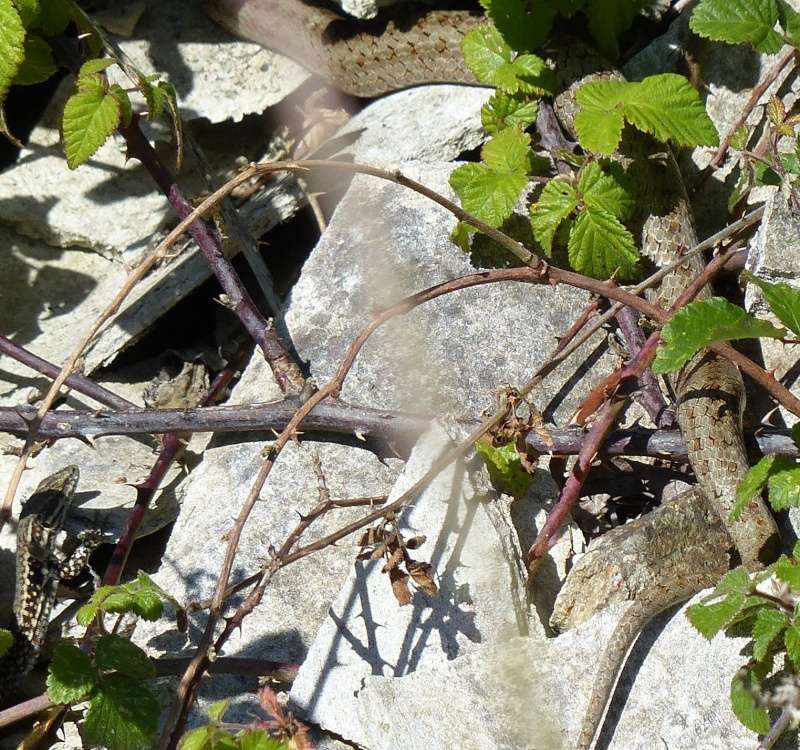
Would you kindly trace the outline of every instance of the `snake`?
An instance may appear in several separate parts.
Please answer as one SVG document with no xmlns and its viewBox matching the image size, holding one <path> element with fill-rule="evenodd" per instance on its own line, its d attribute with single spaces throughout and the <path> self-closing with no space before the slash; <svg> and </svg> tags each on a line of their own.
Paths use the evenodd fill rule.
<svg viewBox="0 0 800 750">
<path fill-rule="evenodd" d="M 476 84 L 461 52 L 461 38 L 484 20 L 473 12 L 454 10 L 404 11 L 402 15 L 382 15 L 368 22 L 349 22 L 333 11 L 292 0 L 209 0 L 207 10 L 211 17 L 232 33 L 289 56 L 346 93 L 366 98 L 424 83 L 445 82 Z M 749 467 L 741 428 L 746 392 L 737 366 L 706 349 L 696 354 L 670 383 L 677 402 L 677 418 L 702 499 L 722 522 L 730 540 L 716 543 L 732 546 L 741 563 L 752 572 L 761 569 L 778 555 L 779 537 L 775 520 L 759 495 L 750 499 L 736 522 L 728 520 L 738 486 Z M 698 243 L 691 208 L 673 152 L 644 134 L 628 126 L 614 158 L 623 165 L 635 183 L 641 218 L 636 229 L 643 255 L 655 265 L 664 267 Z M 576 749 L 587 750 L 596 734 L 626 652 L 640 630 L 656 614 L 718 581 L 720 573 L 718 564 L 702 565 L 688 558 L 683 569 L 638 594 L 614 630 L 599 663 Z M 563 129 L 577 140 L 573 119 L 577 111 L 575 91 L 587 81 L 625 79 L 602 59 L 575 43 L 556 54 L 555 70 L 562 84 L 553 104 Z M 703 259 L 694 254 L 664 278 L 651 299 L 667 310 L 686 286 L 703 270 Z M 728 550 L 707 550 L 709 559 L 718 559 Z M 708 299 L 713 292 L 706 286 L 696 299 Z"/>
</svg>

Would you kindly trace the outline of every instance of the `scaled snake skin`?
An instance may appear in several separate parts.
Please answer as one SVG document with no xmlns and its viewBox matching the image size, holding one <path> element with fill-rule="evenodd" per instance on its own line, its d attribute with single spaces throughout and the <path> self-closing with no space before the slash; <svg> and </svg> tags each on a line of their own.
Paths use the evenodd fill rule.
<svg viewBox="0 0 800 750">
<path fill-rule="evenodd" d="M 421 83 L 438 82 L 476 83 L 462 58 L 460 42 L 463 35 L 483 20 L 468 11 L 430 11 L 356 25 L 327 10 L 285 0 L 213 0 L 207 4 L 208 13 L 229 31 L 289 56 L 351 95 L 370 97 Z M 749 466 L 742 436 L 744 389 L 739 371 L 731 362 L 705 350 L 694 357 L 672 384 L 678 401 L 677 418 L 688 448 L 690 462 L 704 496 L 723 520 L 741 562 L 752 571 L 761 568 L 775 556 L 778 533 L 774 520 L 760 497 L 752 498 L 737 522 L 729 523 L 727 517 L 734 500 L 736 488 Z M 628 127 L 618 157 L 628 167 L 634 160 L 633 177 L 638 187 L 638 203 L 647 207 L 639 230 L 641 251 L 658 266 L 669 264 L 697 242 L 691 211 L 677 166 L 670 151 Z M 651 591 L 642 592 L 622 617 L 601 660 L 577 748 L 583 750 L 590 747 L 625 652 L 637 633 L 656 613 L 717 582 L 720 571 L 689 563 L 685 574 Z M 556 113 L 565 130 L 574 137 L 573 119 L 576 109 L 572 92 L 588 80 L 621 76 L 574 44 L 564 62 L 556 61 L 557 77 L 572 84 L 554 100 Z M 666 309 L 703 267 L 703 260 L 696 255 L 664 279 L 654 301 Z M 712 296 L 706 287 L 697 299 Z"/>
</svg>

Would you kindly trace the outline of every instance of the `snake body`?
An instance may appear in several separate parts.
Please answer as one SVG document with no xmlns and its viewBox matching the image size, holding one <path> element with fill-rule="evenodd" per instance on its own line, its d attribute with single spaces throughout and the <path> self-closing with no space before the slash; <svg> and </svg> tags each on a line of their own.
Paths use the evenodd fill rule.
<svg viewBox="0 0 800 750">
<path fill-rule="evenodd" d="M 330 80 L 336 87 L 357 96 L 372 96 L 420 83 L 445 81 L 475 83 L 461 56 L 460 38 L 480 20 L 470 13 L 453 11 L 430 11 L 407 21 L 379 20 L 366 27 L 348 27 L 332 12 L 284 0 L 213 0 L 208 4 L 212 16 L 232 32 L 284 53 Z M 737 522 L 728 521 L 737 486 L 748 468 L 742 432 L 744 389 L 740 373 L 734 364 L 706 350 L 696 355 L 672 383 L 678 402 L 677 416 L 687 447 L 691 464 L 704 497 L 723 522 L 743 565 L 755 571 L 776 556 L 778 535 L 774 520 L 760 497 L 752 498 Z M 643 254 L 659 266 L 669 264 L 698 242 L 681 175 L 670 150 L 628 127 L 617 158 L 636 184 L 641 216 L 639 229 Z M 687 560 L 685 571 L 673 572 L 650 590 L 641 592 L 618 624 L 599 663 L 576 750 L 587 750 L 592 743 L 627 650 L 643 626 L 656 614 L 719 580 L 718 564 L 704 567 L 695 560 Z M 571 44 L 568 57 L 555 63 L 558 76 L 569 83 L 555 99 L 555 111 L 563 127 L 574 136 L 575 90 L 588 81 L 623 77 L 596 57 Z M 703 261 L 695 255 L 663 280 L 655 301 L 667 309 L 691 280 L 702 270 Z M 697 298 L 708 298 L 712 293 L 706 287 Z M 720 550 L 708 557 L 720 560 Z"/>
</svg>

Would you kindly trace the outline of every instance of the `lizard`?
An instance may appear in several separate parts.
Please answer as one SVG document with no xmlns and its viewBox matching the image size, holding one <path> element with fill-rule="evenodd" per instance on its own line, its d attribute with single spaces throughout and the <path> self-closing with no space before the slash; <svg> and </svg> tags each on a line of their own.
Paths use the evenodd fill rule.
<svg viewBox="0 0 800 750">
<path fill-rule="evenodd" d="M 91 529 L 81 533 L 77 539 L 80 543 L 68 557 L 60 558 L 57 548 L 79 480 L 79 468 L 70 464 L 42 480 L 23 506 L 17 527 L 16 576 L 12 619 L 10 625 L 13 641 L 7 652 L 0 657 L 0 696 L 7 694 L 33 667 L 44 645 L 51 613 L 60 580 L 74 578 L 84 569 L 90 553 L 100 541 L 99 533 Z"/>
<path fill-rule="evenodd" d="M 369 97 L 425 82 L 476 82 L 466 67 L 460 47 L 460 38 L 482 20 L 468 11 L 427 11 L 400 22 L 381 18 L 365 24 L 347 25 L 339 14 L 299 2 L 275 0 L 209 0 L 206 7 L 211 17 L 233 33 L 288 55 L 348 94 Z M 678 400 L 677 415 L 703 499 L 727 528 L 719 548 L 708 552 L 718 560 L 732 549 L 747 569 L 758 570 L 776 555 L 779 540 L 776 523 L 760 497 L 753 497 L 736 523 L 727 522 L 737 485 L 748 468 L 741 429 L 744 389 L 740 373 L 734 365 L 705 350 L 694 357 L 671 384 Z M 657 265 L 666 265 L 697 242 L 691 211 L 678 167 L 670 150 L 628 127 L 617 160 L 632 171 L 642 170 L 637 179 L 643 216 L 639 229 L 643 253 Z M 577 744 L 578 750 L 586 750 L 592 743 L 628 647 L 643 626 L 660 612 L 715 582 L 719 572 L 712 565 L 702 574 L 695 558 L 689 557 L 648 589 L 640 591 L 616 628 L 600 662 Z M 560 123 L 574 138 L 575 89 L 590 80 L 623 78 L 604 62 L 570 43 L 567 57 L 557 52 L 556 72 L 562 84 L 554 105 Z M 702 260 L 695 256 L 663 280 L 655 301 L 667 309 L 689 281 L 702 269 Z M 698 298 L 711 296 L 707 287 Z"/>
</svg>

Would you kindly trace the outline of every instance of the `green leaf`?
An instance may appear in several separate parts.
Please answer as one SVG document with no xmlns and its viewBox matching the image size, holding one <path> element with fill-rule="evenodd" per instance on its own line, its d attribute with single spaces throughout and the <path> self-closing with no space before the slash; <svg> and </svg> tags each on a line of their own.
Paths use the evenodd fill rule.
<svg viewBox="0 0 800 750">
<path fill-rule="evenodd" d="M 105 746 L 112 750 L 148 750 L 153 747 L 154 736 L 157 730 L 160 710 L 159 702 L 143 684 L 124 675 L 115 674 L 103 679 L 91 699 L 83 727 L 86 739 L 90 742 Z"/>
<path fill-rule="evenodd" d="M 715 635 L 726 627 L 739 613 L 745 605 L 747 597 L 738 593 L 730 593 L 722 601 L 709 604 L 702 603 L 694 604 L 687 608 L 686 615 L 690 622 L 706 640 L 711 640 Z"/>
<path fill-rule="evenodd" d="M 589 0 L 585 12 L 587 16 L 589 29 L 595 39 L 600 50 L 605 54 L 613 58 L 617 57 L 619 53 L 617 39 L 629 28 L 641 9 L 644 3 L 639 0 Z"/>
<path fill-rule="evenodd" d="M 40 12 L 38 0 L 13 0 L 21 20 L 26 29 L 37 21 Z"/>
<path fill-rule="evenodd" d="M 94 58 L 83 63 L 78 74 L 78 78 L 94 75 L 103 71 L 117 63 L 113 58 Z"/>
<path fill-rule="evenodd" d="M 181 739 L 178 745 L 178 750 L 206 750 L 211 748 L 210 740 L 212 735 L 213 729 L 208 726 L 203 726 L 187 732 Z"/>
<path fill-rule="evenodd" d="M 576 92 L 576 101 L 582 107 L 574 121 L 582 147 L 603 154 L 611 154 L 619 143 L 624 120 L 664 142 L 670 140 L 679 146 L 718 145 L 719 138 L 716 128 L 706 112 L 698 93 L 684 77 L 676 74 L 659 74 L 635 83 L 616 80 L 596 81 L 585 84 Z"/>
<path fill-rule="evenodd" d="M 746 595 L 751 592 L 753 585 L 748 571 L 743 567 L 739 567 L 726 573 L 716 586 L 714 591 L 715 595 L 724 595 L 730 593 L 738 593 Z"/>
<path fill-rule="evenodd" d="M 796 47 L 800 44 L 800 14 L 785 0 L 778 0 L 778 4 L 779 22 L 785 33 L 787 42 Z"/>
<path fill-rule="evenodd" d="M 464 209 L 491 226 L 498 227 L 510 216 L 522 191 L 528 182 L 525 174 L 496 172 L 481 164 L 466 164 L 459 167 L 450 174 L 449 183 L 458 194 Z"/>
<path fill-rule="evenodd" d="M 793 560 L 789 560 L 783 556 L 772 567 L 777 578 L 789 585 L 793 592 L 800 592 L 800 564 Z"/>
<path fill-rule="evenodd" d="M 25 29 L 18 13 L 11 0 L 0 0 L 0 107 L 2 105 L 8 90 L 24 58 L 24 51 Z"/>
<path fill-rule="evenodd" d="M 115 96 L 97 91 L 80 91 L 70 96 L 65 105 L 62 123 L 63 140 L 68 166 L 72 169 L 87 161 L 103 144 L 119 124 L 121 115 L 119 103 Z"/>
<path fill-rule="evenodd" d="M 531 477 L 522 466 L 521 458 L 514 443 L 509 443 L 496 449 L 487 443 L 479 441 L 475 445 L 476 450 L 485 460 L 490 477 L 494 485 L 500 488 L 504 492 L 516 498 L 524 496 L 530 484 Z"/>
<path fill-rule="evenodd" d="M 498 85 L 511 93 L 518 92 L 545 95 L 554 93 L 555 87 L 555 76 L 553 72 L 543 59 L 535 55 L 528 54 L 518 56 L 511 64 L 509 68 L 501 70 Z"/>
<path fill-rule="evenodd" d="M 491 98 L 481 109 L 481 121 L 484 128 L 489 134 L 494 134 L 506 128 L 515 126 L 523 130 L 533 123 L 536 119 L 538 111 L 538 101 L 530 100 L 520 95 L 513 95 L 497 90 Z"/>
<path fill-rule="evenodd" d="M 760 683 L 751 672 L 743 669 L 738 671 L 732 680 L 730 696 L 733 713 L 745 727 L 759 734 L 768 733 L 770 726 L 769 716 L 767 710 L 759 705 L 754 694 Z"/>
<path fill-rule="evenodd" d="M 133 116 L 133 112 L 130 99 L 126 91 L 122 87 L 117 84 L 113 84 L 109 89 L 109 93 L 117 99 L 120 107 L 120 117 L 122 125 L 129 126 Z"/>
<path fill-rule="evenodd" d="M 753 657 L 759 661 L 765 657 L 772 643 L 783 631 L 789 624 L 789 617 L 781 611 L 773 608 L 762 608 L 756 615 L 752 633 L 752 637 L 754 641 L 753 650 Z"/>
<path fill-rule="evenodd" d="M 767 303 L 772 311 L 781 322 L 796 335 L 800 337 L 800 291 L 786 283 L 771 283 L 761 279 L 749 272 L 745 272 L 743 276 L 750 282 L 756 284 L 760 289 Z"/>
<path fill-rule="evenodd" d="M 796 624 L 790 624 L 787 628 L 784 634 L 784 642 L 787 653 L 796 671 L 800 670 L 800 626 Z"/>
<path fill-rule="evenodd" d="M 207 709 L 207 713 L 211 722 L 216 723 L 222 722 L 225 714 L 230 707 L 231 699 L 223 699 L 215 702 Z"/>
<path fill-rule="evenodd" d="M 6 653 L 13 643 L 14 639 L 13 634 L 8 630 L 4 628 L 0 628 L 0 658 Z"/>
<path fill-rule="evenodd" d="M 606 173 L 597 162 L 590 162 L 581 170 L 578 183 L 578 191 L 588 208 L 602 210 L 621 220 L 625 219 L 631 215 L 635 206 L 634 198 L 620 181 L 620 174 Z"/>
<path fill-rule="evenodd" d="M 25 58 L 18 69 L 13 81 L 13 85 L 31 85 L 45 81 L 57 70 L 50 45 L 41 37 L 33 35 L 28 35 L 25 40 Z"/>
<path fill-rule="evenodd" d="M 734 503 L 729 515 L 730 521 L 736 521 L 744 508 L 752 498 L 759 494 L 766 484 L 772 470 L 773 463 L 777 457 L 775 454 L 762 457 L 756 465 L 750 468 L 738 486 Z"/>
<path fill-rule="evenodd" d="M 795 460 L 787 456 L 778 456 L 772 466 L 771 474 L 768 480 L 768 498 L 773 510 L 778 511 L 800 506 L 800 467 Z"/>
<path fill-rule="evenodd" d="M 96 674 L 88 655 L 75 646 L 63 643 L 59 643 L 55 648 L 47 679 L 47 692 L 49 699 L 55 703 L 67 704 L 75 702 L 83 698 L 91 692 L 97 681 Z"/>
<path fill-rule="evenodd" d="M 169 112 L 173 127 L 173 133 L 175 138 L 176 152 L 176 164 L 179 169 L 181 165 L 183 156 L 183 137 L 182 122 L 179 111 L 177 101 L 177 94 L 172 84 L 165 81 L 159 81 L 157 85 L 153 89 L 154 100 L 158 102 L 160 113 L 165 107 Z"/>
<path fill-rule="evenodd" d="M 795 560 L 799 560 L 800 558 L 800 540 L 798 540 L 795 544 L 792 551 L 792 556 Z"/>
<path fill-rule="evenodd" d="M 530 136 L 511 126 L 500 132 L 483 146 L 481 152 L 481 159 L 490 169 L 499 172 L 526 174 L 529 162 L 530 142 Z"/>
<path fill-rule="evenodd" d="M 634 278 L 637 272 L 638 253 L 632 235 L 614 215 L 599 208 L 591 208 L 587 206 L 580 214 L 571 229 L 568 244 L 569 259 L 572 266 L 578 272 L 600 279 L 606 279 L 616 274 L 618 279 L 627 280 Z"/>
<path fill-rule="evenodd" d="M 64 32 L 67 26 L 72 19 L 72 5 L 66 0 L 41 0 L 40 4 L 39 25 L 46 36 L 50 37 L 54 37 Z"/>
<path fill-rule="evenodd" d="M 571 212 L 577 208 L 578 203 L 577 192 L 570 182 L 565 178 L 553 178 L 545 186 L 538 201 L 531 206 L 531 223 L 535 238 L 542 246 L 549 257 L 552 252 L 552 241 L 555 233 L 561 222 L 569 216 Z"/>
<path fill-rule="evenodd" d="M 538 48 L 545 40 L 550 32 L 555 13 L 551 3 L 533 2 L 523 2 L 523 0 L 481 0 L 481 4 L 496 28 L 508 45 L 519 52 L 531 52 Z"/>
<path fill-rule="evenodd" d="M 125 638 L 113 634 L 109 634 L 101 637 L 97 643 L 95 655 L 95 661 L 98 668 L 106 670 L 115 670 L 137 679 L 147 679 L 155 676 L 155 670 L 148 656 L 141 648 Z"/>
<path fill-rule="evenodd" d="M 288 745 L 272 737 L 264 730 L 258 728 L 253 730 L 245 730 L 240 739 L 240 750 L 288 750 Z"/>
<path fill-rule="evenodd" d="M 716 297 L 691 303 L 680 310 L 671 318 L 663 328 L 661 336 L 664 343 L 657 351 L 652 370 L 657 373 L 665 373 L 679 370 L 695 353 L 715 342 L 743 338 L 753 338 L 762 337 L 785 338 L 785 330 L 775 327 L 772 323 L 750 316 L 741 308 L 722 298 Z"/>
<path fill-rule="evenodd" d="M 778 10 L 775 0 L 702 0 L 693 11 L 689 24 L 692 31 L 700 36 L 710 39 L 734 44 L 741 43 L 751 43 L 758 51 L 768 54 L 773 54 L 779 51 L 783 43 L 782 37 L 774 29 L 778 19 Z"/>
</svg>

